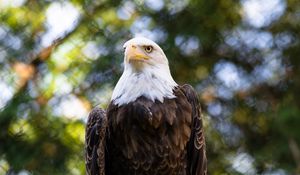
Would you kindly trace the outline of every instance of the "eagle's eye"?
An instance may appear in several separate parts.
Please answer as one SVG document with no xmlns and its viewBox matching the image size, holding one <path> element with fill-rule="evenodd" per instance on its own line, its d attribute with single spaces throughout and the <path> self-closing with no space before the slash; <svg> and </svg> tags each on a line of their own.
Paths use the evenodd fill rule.
<svg viewBox="0 0 300 175">
<path fill-rule="evenodd" d="M 146 46 L 145 45 L 144 50 L 148 53 L 152 52 L 153 48 L 152 46 Z"/>
</svg>

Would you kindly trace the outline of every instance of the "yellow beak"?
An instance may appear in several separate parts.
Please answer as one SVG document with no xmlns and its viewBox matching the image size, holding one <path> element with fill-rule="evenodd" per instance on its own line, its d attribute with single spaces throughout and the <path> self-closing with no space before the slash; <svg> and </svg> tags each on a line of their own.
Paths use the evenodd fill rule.
<svg viewBox="0 0 300 175">
<path fill-rule="evenodd" d="M 130 60 L 137 61 L 141 61 L 150 59 L 150 57 L 146 55 L 145 54 L 144 52 L 140 50 L 137 46 L 133 45 L 129 45 L 128 47 L 127 54 L 126 56 L 128 61 L 132 61 Z"/>
</svg>

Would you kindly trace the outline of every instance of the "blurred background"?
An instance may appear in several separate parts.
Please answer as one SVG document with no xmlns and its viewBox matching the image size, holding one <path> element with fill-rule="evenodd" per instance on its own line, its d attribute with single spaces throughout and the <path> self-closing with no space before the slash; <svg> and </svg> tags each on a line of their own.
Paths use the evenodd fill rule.
<svg viewBox="0 0 300 175">
<path fill-rule="evenodd" d="M 300 40 L 300 1 L 296 0 L 137 0 L 130 1 L 85 0 L 0 0 L 0 174 L 15 175 L 45 174 L 43 175 L 64 174 L 78 175 L 85 174 L 84 161 L 84 130 L 88 113 L 94 106 L 107 107 L 114 87 L 123 70 L 123 43 L 134 36 L 145 36 L 157 42 L 168 56 L 173 77 L 180 84 L 187 83 L 192 84 L 198 92 L 204 113 L 204 121 L 206 133 L 209 175 L 228 174 L 239 175 L 243 174 L 286 175 L 300 174 Z"/>
</svg>

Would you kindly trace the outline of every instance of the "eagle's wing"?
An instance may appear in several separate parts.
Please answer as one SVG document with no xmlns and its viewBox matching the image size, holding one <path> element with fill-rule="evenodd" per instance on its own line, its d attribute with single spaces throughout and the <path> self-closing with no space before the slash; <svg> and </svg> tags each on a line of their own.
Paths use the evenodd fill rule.
<svg viewBox="0 0 300 175">
<path fill-rule="evenodd" d="M 187 146 L 188 162 L 188 167 L 187 167 L 190 175 L 206 175 L 207 173 L 207 162 L 205 146 L 205 140 L 201 115 L 201 110 L 199 102 L 197 93 L 196 92 L 193 88 L 192 86 L 185 84 L 187 85 L 180 86 L 183 91 L 189 102 L 191 103 L 192 107 L 192 130 L 190 139 Z"/>
<path fill-rule="evenodd" d="M 85 155 L 86 173 L 89 175 L 105 175 L 105 137 L 107 125 L 107 119 L 105 111 L 99 108 L 94 108 L 89 114 L 86 128 L 85 143 Z"/>
</svg>

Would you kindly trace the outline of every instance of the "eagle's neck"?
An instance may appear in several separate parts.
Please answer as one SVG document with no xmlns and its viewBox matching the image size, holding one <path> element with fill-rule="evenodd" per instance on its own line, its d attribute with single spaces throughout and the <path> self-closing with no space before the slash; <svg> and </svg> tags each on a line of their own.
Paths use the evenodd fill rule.
<svg viewBox="0 0 300 175">
<path fill-rule="evenodd" d="M 139 97 L 143 96 L 153 101 L 158 100 L 163 103 L 164 98 L 175 98 L 173 91 L 174 87 L 178 85 L 173 79 L 170 73 L 168 66 L 162 67 L 149 66 L 145 67 L 141 70 L 137 70 L 132 68 L 131 66 L 126 67 L 113 92 L 112 99 L 113 103 L 120 106 L 120 105 L 127 104 L 135 100 Z"/>
</svg>

